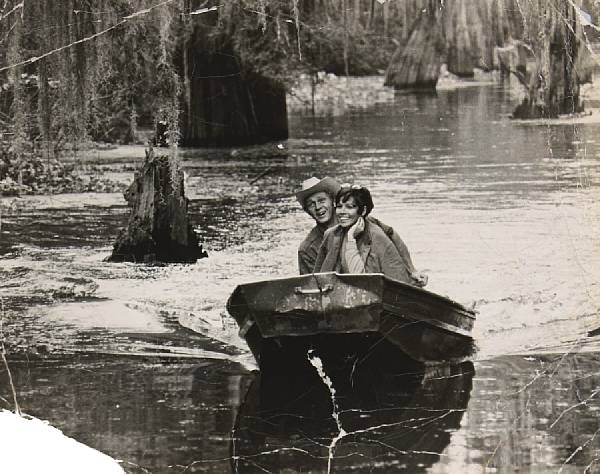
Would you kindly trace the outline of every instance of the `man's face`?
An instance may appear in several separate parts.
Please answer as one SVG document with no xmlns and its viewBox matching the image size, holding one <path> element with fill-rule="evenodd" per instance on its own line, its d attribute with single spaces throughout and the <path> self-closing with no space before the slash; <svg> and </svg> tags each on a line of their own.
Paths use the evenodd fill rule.
<svg viewBox="0 0 600 474">
<path fill-rule="evenodd" d="M 319 224 L 329 224 L 332 220 L 334 215 L 333 210 L 333 201 L 327 192 L 318 192 L 308 197 L 305 201 L 305 209 L 315 220 Z"/>
</svg>

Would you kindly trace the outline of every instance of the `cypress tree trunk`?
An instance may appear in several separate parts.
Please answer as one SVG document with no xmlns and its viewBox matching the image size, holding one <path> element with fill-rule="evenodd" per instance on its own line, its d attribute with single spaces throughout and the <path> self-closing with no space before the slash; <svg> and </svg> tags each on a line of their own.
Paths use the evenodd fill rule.
<svg viewBox="0 0 600 474">
<path fill-rule="evenodd" d="M 551 0 L 546 8 L 546 17 L 541 26 L 538 36 L 541 40 L 534 45 L 534 56 L 536 60 L 536 70 L 527 78 L 520 78 L 527 88 L 527 94 L 523 101 L 513 112 L 513 118 L 555 118 L 561 114 L 570 114 L 583 111 L 583 107 L 579 94 L 580 78 L 575 65 L 578 60 L 580 41 L 577 36 L 581 28 L 578 14 L 570 3 L 559 0 Z"/>
<path fill-rule="evenodd" d="M 484 0 L 473 2 L 466 0 L 446 0 L 444 14 L 445 39 L 446 45 L 448 70 L 457 76 L 466 77 L 473 77 L 475 66 L 488 71 L 498 66 L 495 60 L 495 49 L 510 43 L 514 34 L 512 22 L 523 22 L 522 18 L 517 7 L 511 6 L 511 0 Z"/>
<path fill-rule="evenodd" d="M 172 262 L 193 263 L 199 258 L 207 257 L 207 253 L 202 248 L 189 222 L 187 212 L 188 201 L 184 194 L 183 172 L 179 169 L 172 171 L 169 156 L 155 156 L 151 148 L 146 154 L 146 159 L 142 169 L 136 172 L 133 183 L 125 193 L 125 197 L 131 210 L 127 228 L 121 231 L 114 246 L 112 254 L 107 260 L 114 262 L 128 261 L 149 263 L 156 262 Z"/>
<path fill-rule="evenodd" d="M 29 140 L 27 134 L 28 127 L 29 103 L 26 89 L 23 84 L 22 75 L 25 71 L 23 66 L 19 65 L 9 70 L 9 81 L 12 82 L 12 102 L 10 106 L 12 118 L 12 135 L 10 142 L 19 166 L 18 181 L 22 184 L 23 175 L 22 171 L 25 164 L 24 158 Z M 22 59 L 22 43 L 26 32 L 24 22 L 24 10 L 18 11 L 13 15 L 14 21 L 12 28 L 12 33 L 8 39 L 8 45 L 6 56 L 8 63 L 18 65 Z"/>
<path fill-rule="evenodd" d="M 385 86 L 392 86 L 396 89 L 419 88 L 434 89 L 438 81 L 440 68 L 443 58 L 443 35 L 441 23 L 441 15 L 436 1 L 430 1 L 429 8 L 420 14 L 411 29 L 408 40 L 405 45 L 400 45 L 394 54 L 385 75 Z"/>
<path fill-rule="evenodd" d="M 387 1 L 383 4 L 383 17 L 384 29 L 383 33 L 386 38 L 388 37 L 389 30 L 390 10 L 390 3 L 391 2 Z"/>
<path fill-rule="evenodd" d="M 48 73 L 47 62 L 45 58 L 38 62 L 38 124 L 42 141 L 43 143 L 45 157 L 48 162 L 53 158 L 53 148 L 51 145 L 51 111 L 49 98 Z"/>
<path fill-rule="evenodd" d="M 472 5 L 467 5 L 468 0 L 451 0 L 451 2 L 447 2 L 445 9 L 445 21 L 447 60 L 448 71 L 458 76 L 465 77 L 472 77 L 474 73 L 474 54 L 476 54 L 472 42 L 472 29 L 478 22 L 481 23 L 481 19 L 477 16 L 477 8 Z M 467 8 L 469 8 L 469 22 L 467 19 Z"/>
<path fill-rule="evenodd" d="M 44 58 L 37 62 L 38 82 L 38 126 L 43 145 L 43 151 L 48 164 L 53 157 L 53 147 L 51 141 L 51 125 L 52 127 L 50 96 L 47 58 Z M 36 12 L 40 17 L 45 18 L 49 17 L 47 5 L 48 0 L 42 0 L 37 4 L 38 11 Z M 42 48 L 41 53 L 46 52 Z M 41 43 L 40 39 L 36 40 Z"/>
<path fill-rule="evenodd" d="M 556 39 L 557 43 L 560 42 L 560 47 L 556 52 L 558 53 L 555 58 L 556 70 L 553 75 L 562 91 L 558 91 L 556 99 L 558 103 L 559 113 L 574 113 L 583 111 L 583 105 L 580 100 L 580 90 L 578 72 L 575 67 L 579 54 L 580 45 L 576 35 L 579 28 L 577 20 L 579 16 L 573 7 L 566 1 L 563 6 L 564 10 L 564 20 Z"/>
<path fill-rule="evenodd" d="M 213 146 L 255 144 L 288 138 L 288 129 L 285 90 L 282 85 L 252 72 L 252 64 L 242 64 L 232 42 L 233 14 L 228 10 L 234 8 L 233 2 L 226 2 L 224 8 L 217 13 L 201 15 L 192 21 L 188 38 L 181 46 L 176 60 L 177 68 L 184 84 L 184 99 L 180 128 L 182 146 Z M 221 36 L 214 36 L 214 28 L 219 22 L 223 22 Z M 203 6 L 203 2 L 191 1 L 190 7 Z"/>
<path fill-rule="evenodd" d="M 236 145 L 262 143 L 273 140 L 281 140 L 288 138 L 287 112 L 284 87 L 256 74 L 246 73 L 242 71 L 233 51 L 228 48 L 213 52 L 205 52 L 197 42 L 203 39 L 196 38 L 188 43 L 186 53 L 182 55 L 184 62 L 181 68 L 187 76 L 185 80 L 188 92 L 183 108 L 181 127 L 181 146 L 189 146 Z"/>
</svg>

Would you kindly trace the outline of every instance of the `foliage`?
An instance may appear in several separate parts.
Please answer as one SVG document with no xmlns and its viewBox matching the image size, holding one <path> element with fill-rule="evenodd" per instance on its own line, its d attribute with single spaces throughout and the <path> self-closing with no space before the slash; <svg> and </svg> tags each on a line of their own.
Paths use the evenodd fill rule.
<svg viewBox="0 0 600 474">
<path fill-rule="evenodd" d="M 242 74 L 262 76 L 289 85 L 301 73 L 313 74 L 319 71 L 355 75 L 372 74 L 386 68 L 399 41 L 405 41 L 425 2 L 416 0 L 399 2 L 367 0 L 233 0 L 229 2 L 190 0 L 79 0 L 22 2 L 6 0 L 0 8 L 0 64 L 0 126 L 17 154 L 30 141 L 51 158 L 74 144 L 80 147 L 90 140 L 128 143 L 140 140 L 138 130 L 153 129 L 158 121 L 168 122 L 172 143 L 177 141 L 178 104 L 186 95 L 186 77 L 179 61 L 183 45 L 189 42 L 211 54 L 231 54 L 236 58 Z M 498 0 L 499 8 L 518 9 L 525 29 L 522 36 L 535 51 L 548 23 L 557 20 L 557 10 L 542 0 L 511 2 Z"/>
<path fill-rule="evenodd" d="M 138 124 L 151 126 L 154 118 L 172 97 L 173 77 L 168 71 L 171 66 L 165 50 L 172 50 L 176 38 L 170 36 L 168 31 L 174 23 L 174 15 L 165 15 L 169 7 L 157 8 L 140 17 L 133 16 L 139 9 L 150 8 L 156 4 L 149 0 L 130 2 L 126 0 L 107 0 L 100 2 L 85 0 L 70 0 L 63 2 L 42 1 L 26 3 L 20 8 L 17 2 L 6 2 L 7 6 L 0 13 L 0 28 L 8 43 L 7 54 L 1 60 L 6 69 L 0 79 L 4 88 L 12 98 L 4 101 L 4 113 L 15 119 L 19 113 L 32 111 L 41 117 L 39 125 L 26 133 L 28 141 L 43 136 L 53 143 L 53 153 L 71 142 L 84 143 L 90 139 L 100 141 L 129 142 L 135 140 L 133 132 Z M 25 93 L 23 83 L 19 78 L 24 72 L 38 81 L 33 89 Z M 4 126 L 15 128 L 6 131 L 14 135 L 24 127 L 22 121 L 14 120 Z M 14 65 L 30 58 L 43 58 L 21 66 Z M 166 27 L 161 21 L 165 18 L 169 19 Z M 40 107 L 32 107 L 38 100 Z"/>
<path fill-rule="evenodd" d="M 352 3 L 348 0 L 301 1 L 298 11 L 293 10 L 295 2 L 257 2 L 263 7 L 262 12 L 247 5 L 255 2 L 235 2 L 238 7 L 228 10 L 229 15 L 223 22 L 232 24 L 227 30 L 233 39 L 235 53 L 239 55 L 241 64 L 252 67 L 254 71 L 280 82 L 289 83 L 301 73 L 313 73 L 321 71 L 342 75 L 364 75 L 375 74 L 380 70 L 385 69 L 396 46 L 396 40 L 408 26 L 401 17 L 400 4 L 391 1 L 383 6 L 378 2 L 361 0 Z M 387 10 L 387 17 L 382 13 Z"/>
<path fill-rule="evenodd" d="M 159 9 L 153 0 L 130 1 L 126 0 L 79 0 L 23 2 L 8 0 L 0 8 L 0 41 L 5 47 L 0 49 L 0 143 L 3 149 L 2 179 L 4 184 L 3 192 L 29 192 L 53 186 L 57 190 L 64 189 L 63 169 L 57 159 L 64 154 L 88 147 L 92 140 L 125 143 L 139 141 L 138 128 L 152 129 L 157 120 L 167 117 L 175 138 L 177 127 L 177 98 L 179 94 L 179 79 L 172 62 L 171 54 L 178 40 L 177 33 L 180 9 L 164 3 Z M 71 189 L 82 189 L 81 184 L 71 174 Z"/>
<path fill-rule="evenodd" d="M 119 192 L 123 190 L 123 185 L 97 175 L 88 173 L 83 177 L 81 173 L 76 172 L 74 163 L 63 163 L 55 158 L 48 159 L 37 153 L 32 152 L 32 146 L 17 154 L 12 146 L 3 141 L 0 145 L 0 196 L 8 196 L 28 194 L 50 194 L 70 192 Z"/>
<path fill-rule="evenodd" d="M 53 157 L 73 145 L 81 147 L 91 140 L 128 143 L 140 139 L 135 133 L 140 129 L 152 129 L 158 120 L 167 121 L 174 130 L 172 141 L 176 140 L 177 116 L 174 107 L 185 88 L 185 78 L 175 61 L 181 45 L 199 35 L 207 52 L 229 52 L 237 57 L 242 73 L 256 74 L 287 84 L 301 72 L 327 71 L 336 73 L 371 74 L 385 67 L 394 46 L 390 39 L 404 26 L 399 20 L 399 8 L 370 0 L 290 0 L 238 0 L 217 4 L 197 0 L 160 1 L 156 0 L 79 0 L 23 2 L 7 0 L 0 9 L 0 39 L 7 47 L 0 49 L 0 84 L 4 89 L 0 111 L 10 119 L 1 124 L 19 154 L 20 145 L 28 141 L 39 142 L 44 153 Z M 36 80 L 32 87 L 26 87 L 21 80 L 22 73 Z"/>
</svg>

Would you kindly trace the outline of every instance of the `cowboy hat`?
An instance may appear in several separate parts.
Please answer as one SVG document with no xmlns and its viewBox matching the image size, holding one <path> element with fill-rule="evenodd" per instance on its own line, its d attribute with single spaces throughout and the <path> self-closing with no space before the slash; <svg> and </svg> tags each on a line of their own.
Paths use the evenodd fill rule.
<svg viewBox="0 0 600 474">
<path fill-rule="evenodd" d="M 302 182 L 302 189 L 296 193 L 296 199 L 304 208 L 304 202 L 309 196 L 319 192 L 326 192 L 334 198 L 339 190 L 341 185 L 334 179 L 330 177 L 326 177 L 321 179 L 314 176 Z"/>
</svg>

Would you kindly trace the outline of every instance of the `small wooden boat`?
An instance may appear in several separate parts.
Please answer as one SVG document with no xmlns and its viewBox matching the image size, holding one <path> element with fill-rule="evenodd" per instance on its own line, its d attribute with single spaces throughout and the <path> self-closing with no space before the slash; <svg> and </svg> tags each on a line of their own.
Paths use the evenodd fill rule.
<svg viewBox="0 0 600 474">
<path fill-rule="evenodd" d="M 429 291 L 390 279 L 381 274 L 339 274 L 330 272 L 261 281 L 240 285 L 234 290 L 227 304 L 228 313 L 235 319 L 261 370 L 281 369 L 289 370 L 296 365 L 306 364 L 308 351 L 312 349 L 331 364 L 351 366 L 353 370 L 363 364 L 379 367 L 391 365 L 424 364 L 461 361 L 472 354 L 474 345 L 471 334 L 476 314 L 458 303 Z"/>
</svg>

